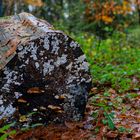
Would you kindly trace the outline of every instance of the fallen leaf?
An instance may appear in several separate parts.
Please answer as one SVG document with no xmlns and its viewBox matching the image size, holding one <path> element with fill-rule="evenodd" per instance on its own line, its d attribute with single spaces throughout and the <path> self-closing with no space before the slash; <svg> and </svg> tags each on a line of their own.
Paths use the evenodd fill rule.
<svg viewBox="0 0 140 140">
<path fill-rule="evenodd" d="M 110 131 L 105 135 L 109 138 L 116 138 L 118 136 L 118 132 L 114 131 Z"/>
<path fill-rule="evenodd" d="M 74 123 L 65 121 L 65 126 L 70 129 L 72 129 L 72 130 L 76 128 L 76 124 Z"/>
<path fill-rule="evenodd" d="M 135 133 L 133 138 L 137 140 L 140 140 L 140 133 Z"/>
<path fill-rule="evenodd" d="M 108 92 L 112 94 L 115 94 L 116 92 L 114 89 L 110 88 Z"/>
</svg>

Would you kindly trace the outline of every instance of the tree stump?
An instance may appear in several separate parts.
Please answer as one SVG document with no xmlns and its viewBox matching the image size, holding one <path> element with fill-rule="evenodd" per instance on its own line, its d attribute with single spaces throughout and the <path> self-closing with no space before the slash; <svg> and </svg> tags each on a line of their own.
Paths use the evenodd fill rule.
<svg viewBox="0 0 140 140">
<path fill-rule="evenodd" d="M 67 120 L 79 120 L 83 117 L 87 100 L 87 96 L 89 91 L 91 87 L 91 76 L 89 71 L 89 67 L 85 57 L 80 47 L 77 42 L 76 42 L 65 34 L 63 32 L 55 30 L 48 22 L 37 18 L 30 14 L 26 13 L 21 13 L 21 14 L 5 18 L 0 20 L 0 71 L 1 69 L 0 78 L 0 120 L 4 119 L 6 123 L 14 121 L 25 124 L 36 123 L 40 122 L 48 124 L 49 123 L 61 123 Z"/>
</svg>

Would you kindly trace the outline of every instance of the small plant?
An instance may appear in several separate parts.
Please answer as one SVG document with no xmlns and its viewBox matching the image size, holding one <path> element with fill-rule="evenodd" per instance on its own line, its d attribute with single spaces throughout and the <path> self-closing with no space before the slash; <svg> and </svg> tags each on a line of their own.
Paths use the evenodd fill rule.
<svg viewBox="0 0 140 140">
<path fill-rule="evenodd" d="M 1 137 L 0 135 L 0 140 L 4 140 L 8 138 L 8 137 L 12 137 L 12 135 L 16 134 L 16 130 L 10 130 L 10 128 L 15 124 L 14 123 L 6 125 L 1 128 L 0 129 L 0 133 Z"/>
<path fill-rule="evenodd" d="M 126 128 L 122 126 L 121 126 L 118 128 L 119 132 L 123 133 L 126 132 L 131 133 L 133 131 L 130 129 Z"/>
<path fill-rule="evenodd" d="M 113 130 L 115 129 L 115 125 L 113 121 L 114 115 L 113 113 L 107 113 L 105 110 L 104 113 L 105 119 L 103 121 L 104 124 L 107 124 L 110 129 Z"/>
<path fill-rule="evenodd" d="M 113 121 L 114 117 L 114 113 L 108 113 L 111 108 L 111 107 L 107 105 L 104 103 L 92 103 L 95 105 L 99 107 L 100 107 L 100 109 L 93 112 L 92 117 L 96 120 L 99 116 L 99 110 L 102 110 L 104 118 L 102 121 L 102 122 L 104 125 L 108 125 L 108 127 L 112 130 L 116 129 L 115 128 L 115 125 Z"/>
</svg>

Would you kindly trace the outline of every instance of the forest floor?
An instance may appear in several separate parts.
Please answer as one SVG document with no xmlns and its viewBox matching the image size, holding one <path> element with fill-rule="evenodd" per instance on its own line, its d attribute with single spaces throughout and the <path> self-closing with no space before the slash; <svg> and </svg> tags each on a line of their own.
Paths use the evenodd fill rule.
<svg viewBox="0 0 140 140">
<path fill-rule="evenodd" d="M 113 89 L 112 88 L 108 89 L 108 92 L 103 92 L 105 91 L 99 88 L 95 87 L 94 87 L 91 92 L 92 96 L 89 100 L 88 104 L 87 104 L 85 116 L 83 120 L 79 122 L 67 122 L 66 121 L 64 125 L 50 125 L 47 127 L 40 126 L 29 130 L 24 132 L 19 132 L 12 138 L 15 140 L 25 140 L 29 139 L 36 140 L 91 140 L 139 140 L 140 138 L 140 92 L 138 91 L 133 91 L 132 90 L 130 94 L 122 94 L 118 96 L 117 92 Z M 112 109 L 113 106 L 113 111 Z"/>
</svg>

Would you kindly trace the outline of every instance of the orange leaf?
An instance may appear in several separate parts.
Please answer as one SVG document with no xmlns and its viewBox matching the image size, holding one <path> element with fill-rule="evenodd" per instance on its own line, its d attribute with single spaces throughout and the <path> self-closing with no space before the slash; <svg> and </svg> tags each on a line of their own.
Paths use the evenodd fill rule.
<svg viewBox="0 0 140 140">
<path fill-rule="evenodd" d="M 102 20 L 107 23 L 109 23 L 113 22 L 113 18 L 105 15 L 106 16 L 102 16 Z"/>
<path fill-rule="evenodd" d="M 24 2 L 30 5 L 39 7 L 43 6 L 44 2 L 43 4 L 42 0 L 24 0 Z"/>
</svg>

